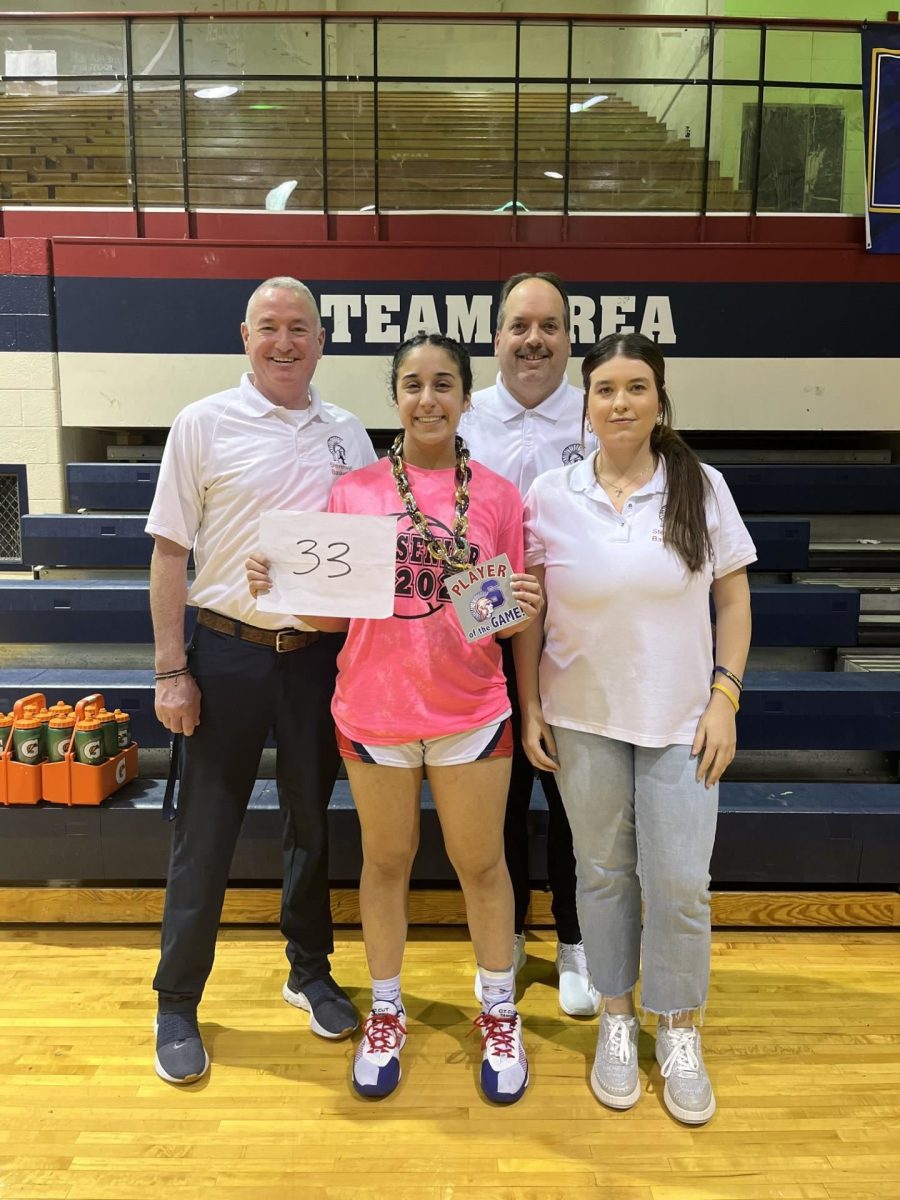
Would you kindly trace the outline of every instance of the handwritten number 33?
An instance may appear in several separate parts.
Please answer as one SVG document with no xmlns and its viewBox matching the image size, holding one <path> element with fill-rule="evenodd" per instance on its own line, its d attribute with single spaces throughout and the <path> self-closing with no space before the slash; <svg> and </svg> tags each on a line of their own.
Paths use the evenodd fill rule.
<svg viewBox="0 0 900 1200">
<path fill-rule="evenodd" d="M 327 578 L 340 578 L 351 573 L 352 568 L 344 559 L 350 548 L 346 542 L 334 542 L 328 544 L 326 548 L 330 551 L 340 547 L 340 553 L 328 556 L 325 561 L 343 567 L 341 571 L 329 573 Z M 296 542 L 303 557 L 309 557 L 315 560 L 313 565 L 303 570 L 295 570 L 291 573 L 297 575 L 305 575 L 314 572 L 321 566 L 322 558 L 315 552 L 318 545 L 317 541 L 313 539 L 304 539 Z"/>
</svg>

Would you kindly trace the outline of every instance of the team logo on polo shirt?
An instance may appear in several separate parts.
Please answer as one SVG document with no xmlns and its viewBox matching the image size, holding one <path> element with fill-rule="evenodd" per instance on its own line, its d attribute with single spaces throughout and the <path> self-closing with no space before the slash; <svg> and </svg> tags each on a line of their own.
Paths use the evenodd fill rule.
<svg viewBox="0 0 900 1200">
<path fill-rule="evenodd" d="M 445 567 L 430 556 L 426 542 L 411 524 L 407 512 L 389 514 L 399 518 L 395 575 L 395 618 L 414 620 L 430 616 L 440 611 L 443 606 L 452 602 L 444 584 Z M 452 531 L 447 525 L 425 513 L 431 533 L 449 549 L 452 547 Z M 469 542 L 469 561 L 473 563 L 481 558 L 479 548 Z"/>
<path fill-rule="evenodd" d="M 658 515 L 658 526 L 654 528 L 651 534 L 651 541 L 657 543 L 664 544 L 665 539 L 664 534 L 664 528 L 666 509 L 666 503 L 661 503 Z"/>
<path fill-rule="evenodd" d="M 582 443 L 572 443 L 565 447 L 562 452 L 562 464 L 569 465 L 583 461 L 584 457 L 584 447 Z"/>
<path fill-rule="evenodd" d="M 327 440 L 326 444 L 332 460 L 331 467 L 333 475 L 340 476 L 348 473 L 350 468 L 347 462 L 346 448 L 341 437 L 337 435 L 332 435 Z"/>
</svg>

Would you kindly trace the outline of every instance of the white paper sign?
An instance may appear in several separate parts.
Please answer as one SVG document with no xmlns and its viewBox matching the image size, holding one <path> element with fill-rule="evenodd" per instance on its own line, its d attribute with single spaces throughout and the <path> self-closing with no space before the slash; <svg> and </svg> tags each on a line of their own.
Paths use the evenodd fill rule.
<svg viewBox="0 0 900 1200">
<path fill-rule="evenodd" d="M 261 552 L 270 560 L 271 592 L 256 598 L 259 611 L 316 616 L 387 618 L 394 613 L 396 538 L 396 517 L 379 516 L 271 511 L 259 515 L 259 543 Z"/>
</svg>

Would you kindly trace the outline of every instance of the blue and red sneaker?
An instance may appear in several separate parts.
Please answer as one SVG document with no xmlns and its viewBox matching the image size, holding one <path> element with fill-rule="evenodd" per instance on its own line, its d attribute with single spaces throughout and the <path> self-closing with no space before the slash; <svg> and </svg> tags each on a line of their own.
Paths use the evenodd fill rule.
<svg viewBox="0 0 900 1200">
<path fill-rule="evenodd" d="M 524 1092 L 529 1080 L 528 1064 L 521 1038 L 521 1019 L 513 1003 L 500 1003 L 477 1017 L 474 1025 L 482 1030 L 482 1047 L 483 1059 L 480 1079 L 482 1091 L 487 1099 L 496 1103 L 512 1103 L 520 1099 Z"/>
<path fill-rule="evenodd" d="M 362 1037 L 356 1048 L 352 1069 L 352 1082 L 356 1092 L 365 1097 L 381 1098 L 391 1094 L 396 1088 L 401 1076 L 399 1056 L 406 1040 L 405 1010 L 385 1001 L 375 1002 L 364 1024 Z"/>
</svg>

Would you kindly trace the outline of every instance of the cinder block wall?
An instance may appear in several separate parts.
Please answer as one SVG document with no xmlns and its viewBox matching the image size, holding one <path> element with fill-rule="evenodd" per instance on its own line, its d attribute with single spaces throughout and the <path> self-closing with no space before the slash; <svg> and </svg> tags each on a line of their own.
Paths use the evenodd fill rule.
<svg viewBox="0 0 900 1200">
<path fill-rule="evenodd" d="M 56 350 L 54 333 L 49 240 L 40 238 L 0 238 L 0 461 L 26 464 L 30 511 L 38 513 L 65 511 L 65 462 L 93 458 L 102 452 L 104 437 L 93 429 L 62 428 Z"/>
</svg>

